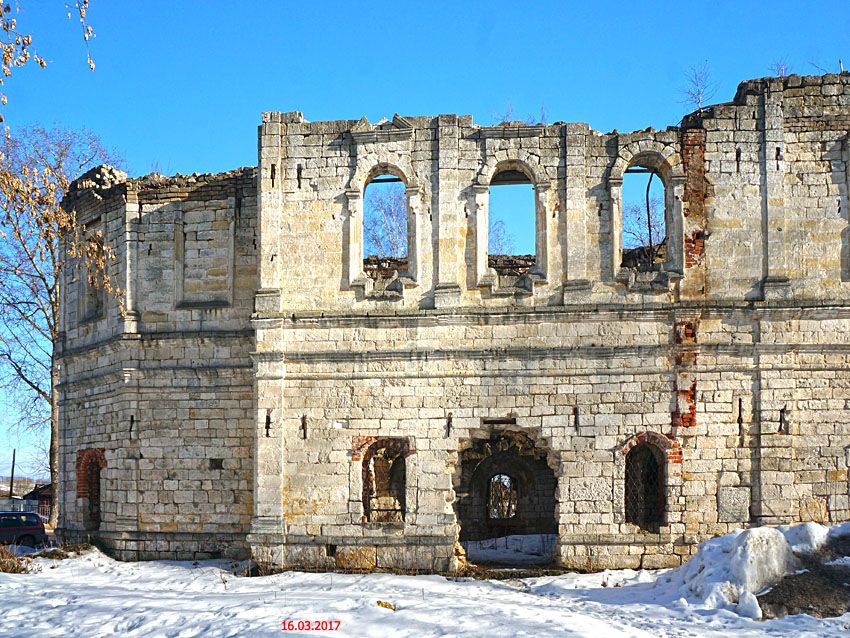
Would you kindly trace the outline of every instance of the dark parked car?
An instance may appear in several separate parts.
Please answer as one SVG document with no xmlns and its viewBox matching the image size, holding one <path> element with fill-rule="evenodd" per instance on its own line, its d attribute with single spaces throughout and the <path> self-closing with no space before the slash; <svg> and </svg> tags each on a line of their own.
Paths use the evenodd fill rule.
<svg viewBox="0 0 850 638">
<path fill-rule="evenodd" d="M 0 543 L 13 544 L 34 547 L 46 544 L 48 540 L 43 523 L 37 513 L 21 512 L 10 512 L 0 512 Z"/>
</svg>

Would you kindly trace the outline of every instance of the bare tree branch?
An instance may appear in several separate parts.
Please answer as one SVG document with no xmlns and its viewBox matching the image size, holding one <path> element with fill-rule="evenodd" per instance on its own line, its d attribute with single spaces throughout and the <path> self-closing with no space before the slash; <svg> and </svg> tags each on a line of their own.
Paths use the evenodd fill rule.
<svg viewBox="0 0 850 638">
<path fill-rule="evenodd" d="M 791 68 L 784 57 L 773 62 L 768 69 L 774 77 L 787 77 L 791 72 Z"/>
<path fill-rule="evenodd" d="M 494 220 L 492 216 L 488 219 L 488 253 L 491 255 L 511 255 L 514 251 L 514 236 L 508 232 L 507 226 L 503 220 Z"/>
<path fill-rule="evenodd" d="M 699 65 L 690 66 L 685 75 L 686 84 L 682 90 L 683 98 L 683 103 L 690 106 L 696 110 L 701 112 L 708 101 L 715 95 L 717 87 L 716 83 L 712 80 L 710 68 L 707 61 Z"/>
<path fill-rule="evenodd" d="M 375 185 L 368 189 L 364 210 L 364 254 L 382 257 L 403 257 L 407 255 L 407 199 L 404 184 L 398 183 Z"/>
<path fill-rule="evenodd" d="M 635 261 L 642 263 L 645 268 L 652 269 L 666 240 L 666 229 L 663 202 L 658 196 L 649 196 L 644 204 L 629 202 L 623 207 L 623 235 L 624 265 L 628 260 L 627 250 L 634 254 Z M 646 189 L 649 194 L 649 182 Z"/>
<path fill-rule="evenodd" d="M 80 232 L 75 211 L 62 208 L 61 201 L 72 179 L 95 163 L 117 161 L 91 132 L 35 127 L 8 134 L 0 143 L 0 383 L 23 418 L 23 427 L 40 427 L 49 422 L 51 426 L 50 468 L 54 478 L 58 465 L 56 402 L 56 374 L 54 345 L 59 335 L 60 286 L 66 268 L 85 267 L 90 282 L 116 294 L 121 293 L 109 276 L 107 267 L 115 254 L 104 246 L 102 236 Z M 84 8 L 88 3 L 78 2 L 75 6 Z"/>
</svg>

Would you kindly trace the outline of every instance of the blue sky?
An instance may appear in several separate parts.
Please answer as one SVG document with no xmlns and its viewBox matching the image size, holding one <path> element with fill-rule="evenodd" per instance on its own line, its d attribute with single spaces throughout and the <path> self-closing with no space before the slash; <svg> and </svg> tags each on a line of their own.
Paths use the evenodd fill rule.
<svg viewBox="0 0 850 638">
<path fill-rule="evenodd" d="M 32 33 L 37 50 L 48 60 L 48 67 L 17 70 L 4 86 L 10 102 L 3 112 L 9 126 L 55 123 L 91 129 L 125 158 L 125 167 L 133 176 L 151 172 L 211 172 L 256 163 L 256 128 L 263 110 L 300 110 L 310 120 L 368 117 L 373 122 L 385 116 L 451 113 L 472 114 L 477 123 L 490 124 L 510 107 L 518 119 L 538 114 L 544 106 L 548 121 L 586 122 L 601 132 L 676 125 L 688 109 L 680 101 L 687 68 L 708 61 L 716 86 L 715 102 L 731 101 L 740 80 L 768 75 L 770 64 L 782 59 L 798 74 L 817 74 L 814 64 L 835 71 L 840 57 L 850 69 L 850 12 L 846 1 L 698 2 L 419 2 L 369 3 L 146 0 L 142 2 L 92 0 L 89 19 L 97 34 L 90 46 L 97 70 L 89 72 L 79 25 L 67 19 L 64 0 L 20 0 L 19 27 Z M 0 475 L 8 469 L 9 447 L 23 443 L 0 431 Z"/>
</svg>

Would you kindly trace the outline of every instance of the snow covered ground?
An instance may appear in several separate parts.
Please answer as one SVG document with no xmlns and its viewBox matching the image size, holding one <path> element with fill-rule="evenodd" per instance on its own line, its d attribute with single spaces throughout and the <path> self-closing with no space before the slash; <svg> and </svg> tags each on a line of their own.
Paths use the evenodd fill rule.
<svg viewBox="0 0 850 638">
<path fill-rule="evenodd" d="M 0 636 L 40 636 L 138 636 L 153 637 L 318 635 L 379 637 L 480 636 L 634 636 L 850 636 L 850 614 L 825 621 L 802 615 L 761 622 L 735 614 L 736 605 L 717 598 L 719 583 L 750 571 L 741 566 L 758 554 L 733 550 L 742 546 L 740 534 L 710 541 L 712 549 L 690 567 L 660 572 L 609 571 L 590 575 L 571 574 L 522 580 L 490 581 L 423 576 L 317 574 L 296 572 L 257 578 L 236 577 L 231 573 L 232 563 L 225 561 L 120 563 L 94 550 L 67 560 L 34 559 L 39 573 L 18 575 L 0 574 Z M 338 628 L 326 631 L 297 631 L 298 622 L 338 621 Z M 282 621 L 293 620 L 295 630 L 281 631 Z M 740 560 L 740 573 L 728 567 L 735 556 Z M 394 604 L 395 611 L 377 605 L 378 600 Z"/>
<path fill-rule="evenodd" d="M 477 564 L 482 563 L 491 563 L 515 565 L 537 565 L 551 563 L 556 545 L 556 534 L 533 534 L 529 535 L 511 535 L 504 537 L 475 541 L 462 542 L 469 561 Z"/>
</svg>

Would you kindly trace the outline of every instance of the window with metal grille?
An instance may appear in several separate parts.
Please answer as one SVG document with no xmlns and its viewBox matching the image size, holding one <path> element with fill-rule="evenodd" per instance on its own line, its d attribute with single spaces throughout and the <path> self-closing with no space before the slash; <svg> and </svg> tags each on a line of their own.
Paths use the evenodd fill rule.
<svg viewBox="0 0 850 638">
<path fill-rule="evenodd" d="M 513 478 L 505 474 L 497 474 L 490 478 L 489 484 L 487 510 L 490 519 L 508 519 L 512 518 L 516 515 L 517 499 L 517 489 Z"/>
<path fill-rule="evenodd" d="M 647 443 L 640 443 L 628 452 L 626 459 L 625 486 L 625 511 L 626 521 L 633 524 L 646 531 L 657 532 L 663 523 L 665 508 L 664 453 L 655 446 Z"/>
<path fill-rule="evenodd" d="M 99 530 L 101 522 L 100 497 L 100 491 L 101 469 L 96 461 L 92 459 L 87 466 L 85 477 L 87 485 L 88 500 L 87 507 L 85 511 L 85 526 L 87 530 Z"/>
</svg>

